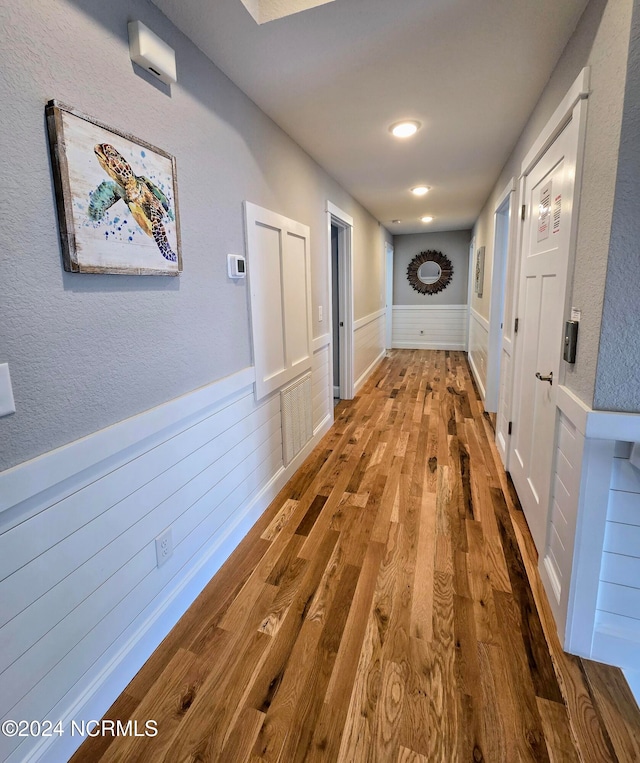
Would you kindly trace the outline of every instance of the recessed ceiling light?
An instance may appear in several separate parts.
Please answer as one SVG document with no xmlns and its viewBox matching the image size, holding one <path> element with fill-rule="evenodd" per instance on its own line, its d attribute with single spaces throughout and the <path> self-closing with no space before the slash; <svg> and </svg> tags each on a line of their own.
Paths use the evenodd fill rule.
<svg viewBox="0 0 640 763">
<path fill-rule="evenodd" d="M 396 224 L 401 222 L 401 220 L 399 219 L 395 219 L 391 221 L 392 223 Z"/>
<path fill-rule="evenodd" d="M 389 129 L 394 136 L 400 138 L 406 138 L 414 135 L 421 126 L 419 122 L 414 120 L 408 120 L 392 124 Z"/>
<path fill-rule="evenodd" d="M 425 223 L 429 223 L 433 221 L 433 217 L 431 216 L 424 216 L 420 218 L 421 221 Z"/>
<path fill-rule="evenodd" d="M 412 188 L 411 187 L 411 192 L 416 195 L 419 196 L 425 195 L 430 189 L 429 187 L 425 186 L 417 186 Z"/>
</svg>

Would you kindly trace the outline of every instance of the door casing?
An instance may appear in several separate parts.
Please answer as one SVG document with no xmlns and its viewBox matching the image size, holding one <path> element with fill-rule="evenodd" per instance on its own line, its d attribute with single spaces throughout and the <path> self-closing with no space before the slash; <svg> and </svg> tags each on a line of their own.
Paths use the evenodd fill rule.
<svg viewBox="0 0 640 763">
<path fill-rule="evenodd" d="M 353 218 L 334 204 L 327 200 L 326 216 L 327 220 L 327 251 L 329 307 L 328 314 L 330 323 L 329 332 L 331 343 L 329 358 L 330 366 L 329 372 L 330 396 L 333 397 L 333 302 L 331 285 L 332 281 L 332 262 L 331 229 L 332 224 L 338 228 L 339 301 L 340 331 L 340 399 L 354 399 L 354 379 L 353 298 Z"/>
</svg>

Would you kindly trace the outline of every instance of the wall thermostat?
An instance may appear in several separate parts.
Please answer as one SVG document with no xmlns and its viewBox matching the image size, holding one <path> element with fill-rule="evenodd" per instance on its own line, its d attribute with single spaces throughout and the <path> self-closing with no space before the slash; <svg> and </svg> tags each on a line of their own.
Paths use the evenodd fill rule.
<svg viewBox="0 0 640 763">
<path fill-rule="evenodd" d="M 230 278 L 238 279 L 245 278 L 246 272 L 246 265 L 245 256 L 233 254 L 228 254 L 228 274 Z"/>
</svg>

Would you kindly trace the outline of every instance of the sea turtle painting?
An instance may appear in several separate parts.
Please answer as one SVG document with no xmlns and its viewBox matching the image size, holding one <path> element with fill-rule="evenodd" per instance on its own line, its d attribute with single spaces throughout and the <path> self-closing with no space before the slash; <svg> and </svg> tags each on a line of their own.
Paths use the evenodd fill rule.
<svg viewBox="0 0 640 763">
<path fill-rule="evenodd" d="M 100 221 L 111 207 L 121 200 L 126 204 L 134 218 L 144 233 L 153 238 L 162 256 L 167 260 L 173 262 L 177 262 L 177 255 L 172 251 L 163 222 L 165 216 L 170 220 L 174 219 L 167 197 L 151 180 L 144 176 L 136 176 L 131 166 L 111 144 L 99 143 L 94 146 L 95 154 L 100 165 L 111 179 L 101 182 L 91 194 L 87 212 L 90 219 L 94 221 Z"/>
</svg>

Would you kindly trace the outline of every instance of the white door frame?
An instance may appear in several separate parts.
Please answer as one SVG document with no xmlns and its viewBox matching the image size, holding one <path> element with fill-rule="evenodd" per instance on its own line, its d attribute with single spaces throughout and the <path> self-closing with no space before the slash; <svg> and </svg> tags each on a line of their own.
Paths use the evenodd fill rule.
<svg viewBox="0 0 640 763">
<path fill-rule="evenodd" d="M 471 325 L 471 318 L 472 300 L 474 277 L 475 272 L 474 263 L 476 236 L 474 235 L 471 239 L 469 246 L 468 286 L 467 305 L 467 326 L 466 347 L 469 358 L 471 349 L 470 345 Z"/>
<path fill-rule="evenodd" d="M 340 399 L 354 399 L 354 385 L 353 370 L 354 366 L 353 291 L 353 218 L 330 201 L 327 201 L 327 249 L 329 308 L 328 312 L 330 323 L 329 383 L 331 388 L 331 397 L 333 397 L 333 321 L 332 266 L 331 229 L 332 224 L 338 228 L 339 309 L 340 331 Z"/>
<path fill-rule="evenodd" d="M 515 178 L 511 179 L 500 195 L 494 211 L 493 259 L 490 299 L 488 350 L 484 408 L 489 412 L 497 412 L 500 382 L 500 371 L 502 351 L 503 324 L 507 263 L 511 256 L 512 224 L 514 220 L 515 188 Z M 499 218 L 506 212 L 506 232 Z"/>
<path fill-rule="evenodd" d="M 590 91 L 590 68 L 585 66 L 564 98 L 534 143 L 522 163 L 519 181 L 519 199 L 525 201 L 526 180 L 531 171 L 571 120 L 575 120 L 578 125 L 576 147 L 576 162 L 573 199 L 574 210 L 572 215 L 569 242 L 569 253 L 564 300 L 564 313 L 568 316 L 571 287 L 571 276 L 574 264 L 578 224 L 578 214 L 583 164 L 586 131 L 587 101 Z M 514 318 L 518 317 L 519 306 L 518 301 L 523 251 L 524 234 L 526 221 L 518 214 L 517 251 L 514 296 Z M 521 388 L 521 376 L 522 354 L 525 350 L 517 335 L 514 333 L 513 379 L 511 411 L 517 410 L 516 398 Z M 540 561 L 540 569 L 544 579 L 545 568 L 542 563 L 547 540 L 545 538 L 544 547 L 538 549 Z M 551 478 L 549 495 L 547 499 L 547 516 L 545 520 L 547 535 L 549 526 L 548 519 L 553 481 Z M 515 438 L 510 438 L 508 453 L 509 463 L 514 456 Z M 566 372 L 561 360 L 558 385 L 563 385 Z M 555 451 L 556 441 L 550 444 Z M 518 428 L 518 422 L 514 420 L 514 428 Z M 527 214 L 532 214 L 532 210 L 528 210 Z M 559 354 L 562 348 L 558 347 Z"/>
<path fill-rule="evenodd" d="M 504 286 L 504 296 L 501 338 L 499 349 L 501 358 L 499 372 L 498 407 L 496 421 L 495 442 L 505 470 L 509 471 L 509 424 L 512 414 L 514 377 L 514 350 L 515 340 L 514 323 L 517 307 L 519 276 L 520 272 L 518 254 L 518 236 L 520 232 L 520 221 L 517 213 L 519 200 L 515 178 L 512 178 L 500 198 L 496 207 L 496 216 L 504 207 L 507 200 L 504 196 L 509 195 L 509 225 Z M 503 410 L 506 421 L 506 430 L 501 419 Z M 509 358 L 508 368 L 505 362 L 505 357 Z"/>
<path fill-rule="evenodd" d="M 393 310 L 393 276 L 394 254 L 394 249 L 393 245 L 385 241 L 385 263 L 386 283 L 385 287 L 386 297 L 386 348 L 389 349 L 392 347 L 392 332 Z"/>
</svg>

